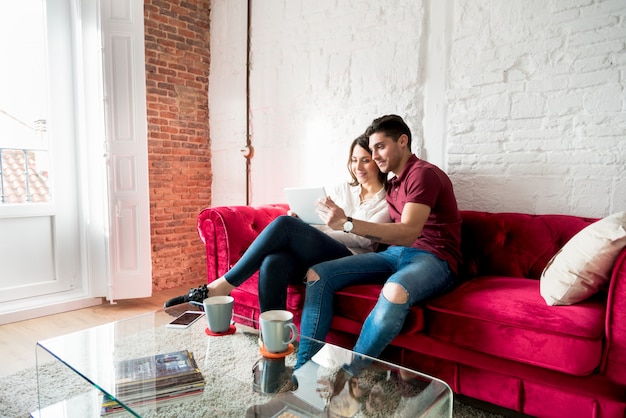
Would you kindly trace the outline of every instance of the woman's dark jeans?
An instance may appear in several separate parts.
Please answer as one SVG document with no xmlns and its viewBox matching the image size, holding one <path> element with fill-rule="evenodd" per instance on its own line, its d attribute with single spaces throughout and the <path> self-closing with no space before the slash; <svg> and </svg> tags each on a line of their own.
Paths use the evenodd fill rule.
<svg viewBox="0 0 626 418">
<path fill-rule="evenodd" d="M 285 215 L 278 217 L 267 226 L 258 236 L 235 265 L 224 276 L 227 282 L 234 286 L 239 286 L 259 269 L 258 293 L 261 312 L 276 309 L 286 309 L 287 285 L 291 283 L 302 283 L 308 268 L 315 264 L 351 255 L 351 251 L 346 246 L 317 229 L 295 217 Z"/>
</svg>

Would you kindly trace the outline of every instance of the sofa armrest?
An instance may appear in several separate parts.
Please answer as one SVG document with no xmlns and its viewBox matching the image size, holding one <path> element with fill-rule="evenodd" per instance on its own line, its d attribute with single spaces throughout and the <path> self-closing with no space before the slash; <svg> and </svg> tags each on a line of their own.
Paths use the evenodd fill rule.
<svg viewBox="0 0 626 418">
<path fill-rule="evenodd" d="M 253 206 L 226 206 L 205 208 L 199 213 L 197 221 L 197 232 L 205 245 L 207 269 L 207 282 L 209 283 L 227 272 L 237 261 L 258 235 L 272 220 L 279 216 L 287 213 L 288 205 L 284 204 Z"/>
<path fill-rule="evenodd" d="M 626 249 L 623 249 L 617 258 L 613 269 L 608 294 L 606 320 L 606 338 L 604 360 L 601 368 L 603 373 L 612 380 L 622 385 L 626 385 Z"/>
</svg>

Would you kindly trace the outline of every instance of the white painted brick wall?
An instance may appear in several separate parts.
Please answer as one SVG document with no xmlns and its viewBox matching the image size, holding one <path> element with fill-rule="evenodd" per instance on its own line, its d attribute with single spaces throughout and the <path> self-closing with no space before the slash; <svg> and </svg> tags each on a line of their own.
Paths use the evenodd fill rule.
<svg viewBox="0 0 626 418">
<path fill-rule="evenodd" d="M 426 0 L 382 0 L 375 2 L 327 0 L 265 0 L 252 3 L 251 125 L 255 156 L 252 162 L 252 204 L 284 201 L 282 187 L 292 185 L 333 184 L 345 177 L 346 150 L 351 140 L 375 117 L 389 112 L 404 116 L 414 132 L 414 151 L 445 169 L 452 176 L 461 209 L 539 213 L 567 213 L 599 217 L 626 208 L 626 3 L 622 0 Z M 240 144 L 245 144 L 243 112 L 245 108 L 245 66 L 240 57 L 245 48 L 245 0 L 213 0 L 211 35 L 212 48 L 209 104 L 214 164 L 213 205 L 245 203 Z"/>
<path fill-rule="evenodd" d="M 624 96 L 626 69 L 624 62 L 626 43 L 626 4 L 622 1 L 492 1 L 456 1 L 449 76 L 448 170 L 455 183 L 460 207 L 481 210 L 523 211 L 537 213 L 569 213 L 592 216 L 605 216 L 612 212 L 626 209 L 625 167 L 626 163 L 626 112 Z"/>
</svg>

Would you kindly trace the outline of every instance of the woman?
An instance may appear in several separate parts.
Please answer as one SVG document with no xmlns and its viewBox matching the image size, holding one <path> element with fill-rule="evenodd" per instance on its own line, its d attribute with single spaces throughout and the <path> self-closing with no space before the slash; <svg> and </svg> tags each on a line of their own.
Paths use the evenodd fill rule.
<svg viewBox="0 0 626 418">
<path fill-rule="evenodd" d="M 259 235 L 235 265 L 223 276 L 207 285 L 209 296 L 227 295 L 236 287 L 242 284 L 258 270 L 259 274 L 259 300 L 261 312 L 276 309 L 286 309 L 287 285 L 291 283 L 302 283 L 309 267 L 320 262 L 374 250 L 376 244 L 367 239 L 356 235 L 333 230 L 325 225 L 309 225 L 297 218 L 296 213 L 291 216 L 280 216 L 270 223 Z M 348 162 L 348 168 L 352 181 L 338 186 L 330 195 L 334 202 L 344 209 L 347 215 L 354 218 L 374 222 L 390 222 L 386 199 L 386 174 L 381 173 L 371 156 L 368 144 L 368 137 L 361 135 L 352 142 Z"/>
</svg>

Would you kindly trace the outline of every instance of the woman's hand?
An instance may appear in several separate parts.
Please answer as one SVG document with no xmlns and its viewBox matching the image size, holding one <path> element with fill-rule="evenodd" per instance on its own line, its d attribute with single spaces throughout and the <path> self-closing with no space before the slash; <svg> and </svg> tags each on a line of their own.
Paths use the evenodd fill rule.
<svg viewBox="0 0 626 418">
<path fill-rule="evenodd" d="M 299 218 L 297 214 L 295 212 L 290 209 L 287 211 L 287 215 L 290 216 L 297 218 Z"/>
<path fill-rule="evenodd" d="M 329 196 L 324 199 L 320 199 L 317 203 L 317 211 L 321 218 L 331 229 L 336 230 L 343 230 L 343 225 L 347 218 L 343 209 L 335 204 L 335 203 Z"/>
</svg>

